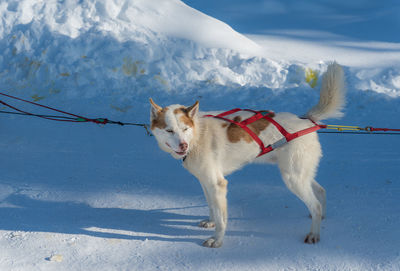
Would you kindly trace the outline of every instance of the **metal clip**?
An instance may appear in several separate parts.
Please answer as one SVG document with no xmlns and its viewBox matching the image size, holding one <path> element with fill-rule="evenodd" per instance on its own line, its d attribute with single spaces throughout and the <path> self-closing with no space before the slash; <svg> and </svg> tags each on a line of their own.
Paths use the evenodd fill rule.
<svg viewBox="0 0 400 271">
<path fill-rule="evenodd" d="M 272 148 L 275 149 L 280 147 L 287 143 L 287 140 L 284 136 L 283 138 L 272 144 L 271 145 Z"/>
</svg>

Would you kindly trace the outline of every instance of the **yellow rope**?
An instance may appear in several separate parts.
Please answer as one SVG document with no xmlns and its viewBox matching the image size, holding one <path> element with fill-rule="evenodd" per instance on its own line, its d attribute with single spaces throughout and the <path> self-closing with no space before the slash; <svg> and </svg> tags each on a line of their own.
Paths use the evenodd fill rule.
<svg viewBox="0 0 400 271">
<path fill-rule="evenodd" d="M 332 129 L 340 131 L 356 131 L 365 130 L 365 128 L 363 128 L 356 126 L 352 126 L 336 125 L 328 125 L 327 124 L 326 129 Z"/>
</svg>

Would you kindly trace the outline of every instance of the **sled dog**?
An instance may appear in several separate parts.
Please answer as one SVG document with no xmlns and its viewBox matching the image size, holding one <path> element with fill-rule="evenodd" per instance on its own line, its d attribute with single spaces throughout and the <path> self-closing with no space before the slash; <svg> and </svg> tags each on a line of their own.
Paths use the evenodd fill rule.
<svg viewBox="0 0 400 271">
<path fill-rule="evenodd" d="M 199 112 L 199 101 L 188 107 L 176 104 L 163 107 L 159 106 L 150 98 L 151 108 L 150 113 L 151 129 L 161 149 L 170 154 L 173 158 L 183 160 L 183 166 L 199 180 L 209 207 L 209 218 L 200 222 L 199 226 L 206 228 L 215 227 L 215 234 L 204 242 L 202 246 L 216 248 L 222 245 L 228 219 L 226 194 L 228 182 L 225 177 L 236 170 L 251 162 L 264 163 L 275 163 L 279 168 L 283 180 L 288 189 L 304 202 L 312 217 L 311 229 L 304 239 L 305 243 L 317 243 L 320 239 L 320 225 L 326 211 L 326 197 L 324 188 L 315 181 L 316 172 L 322 153 L 317 133 L 313 132 L 295 139 L 264 155 L 258 157 L 261 148 L 246 131 L 235 124 L 216 118 L 204 116 L 210 114 L 217 114 L 221 112 Z M 345 93 L 344 74 L 340 65 L 334 62 L 328 65 L 327 70 L 323 76 L 319 102 L 302 117 L 289 113 L 280 113 L 272 114 L 273 119 L 291 133 L 313 126 L 315 122 L 334 117 L 340 117 L 344 114 L 341 111 L 345 103 Z M 274 125 L 264 119 L 260 119 L 248 126 L 267 146 L 282 139 L 282 135 Z M 251 117 L 253 113 L 245 111 L 239 111 L 228 117 L 237 121 Z"/>
</svg>

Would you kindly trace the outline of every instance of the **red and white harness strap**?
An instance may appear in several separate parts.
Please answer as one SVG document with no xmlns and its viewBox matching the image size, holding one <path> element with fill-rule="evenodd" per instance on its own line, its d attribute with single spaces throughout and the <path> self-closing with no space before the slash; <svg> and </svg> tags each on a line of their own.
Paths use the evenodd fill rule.
<svg viewBox="0 0 400 271">
<path fill-rule="evenodd" d="M 304 129 L 294 133 L 290 133 L 282 126 L 271 117 L 275 114 L 271 111 L 257 111 L 249 109 L 243 109 L 237 108 L 215 115 L 205 115 L 202 117 L 212 117 L 220 119 L 234 124 L 240 127 L 246 131 L 254 140 L 260 147 L 261 150 L 257 157 L 261 156 L 268 153 L 281 146 L 297 138 L 316 131 L 322 128 L 325 128 L 324 125 L 320 125 L 311 120 L 310 120 L 314 125 L 314 126 Z M 274 125 L 283 136 L 283 138 L 274 143 L 269 145 L 266 147 L 258 135 L 251 130 L 248 125 L 262 118 L 265 119 Z M 254 113 L 254 115 L 240 122 L 238 122 L 225 117 L 240 111 L 246 111 Z"/>
</svg>

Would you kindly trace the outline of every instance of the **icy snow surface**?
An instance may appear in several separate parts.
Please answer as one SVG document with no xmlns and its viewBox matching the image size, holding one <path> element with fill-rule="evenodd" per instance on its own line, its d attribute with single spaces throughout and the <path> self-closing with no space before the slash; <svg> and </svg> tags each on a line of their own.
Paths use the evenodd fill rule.
<svg viewBox="0 0 400 271">
<path fill-rule="evenodd" d="M 311 224 L 305 206 L 284 187 L 276 167 L 251 165 L 229 176 L 229 223 L 224 245 L 221 249 L 205 249 L 200 245 L 213 231 L 197 228 L 197 223 L 209 213 L 198 182 L 175 160 L 159 150 L 155 140 L 138 127 L 62 123 L 28 117 L 1 115 L 0 124 L 1 165 L 0 184 L 0 270 L 347 270 L 400 270 L 400 182 L 399 178 L 400 146 L 398 136 L 362 135 L 319 135 L 324 152 L 317 177 L 328 193 L 328 218 L 322 222 L 321 243 L 311 246 L 301 243 Z M 326 121 L 335 124 L 400 128 L 400 82 L 399 3 L 395 1 L 321 1 L 294 1 L 256 0 L 242 1 L 114 0 L 16 1 L 0 1 L 0 87 L 2 92 L 89 117 L 101 117 L 130 122 L 148 122 L 148 98 L 152 97 L 160 104 L 178 103 L 189 105 L 198 99 L 203 110 L 228 109 L 236 107 L 285 111 L 302 114 L 317 101 L 320 78 L 328 63 L 334 59 L 344 66 L 348 87 L 346 114 L 343 119 Z M 31 112 L 54 113 L 1 97 L 5 101 Z"/>
</svg>

